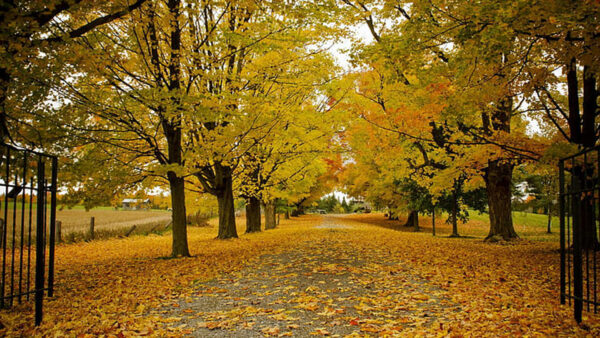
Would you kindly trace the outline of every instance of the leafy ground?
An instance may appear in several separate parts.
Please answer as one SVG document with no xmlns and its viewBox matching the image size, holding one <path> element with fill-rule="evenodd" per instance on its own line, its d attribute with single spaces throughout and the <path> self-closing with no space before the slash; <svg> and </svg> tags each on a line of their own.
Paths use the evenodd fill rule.
<svg viewBox="0 0 600 338">
<path fill-rule="evenodd" d="M 583 327 L 577 326 L 571 318 L 571 308 L 558 304 L 558 244 L 553 241 L 531 241 L 526 239 L 509 244 L 484 244 L 479 237 L 457 239 L 432 236 L 426 232 L 414 233 L 385 220 L 382 215 L 323 216 L 311 215 L 282 222 L 278 229 L 225 241 L 214 241 L 216 228 L 190 228 L 190 246 L 195 257 L 175 260 L 159 258 L 170 253 L 170 236 L 153 235 L 59 246 L 57 253 L 57 297 L 46 303 L 44 324 L 35 330 L 30 326 L 31 312 L 27 306 L 0 313 L 0 320 L 5 327 L 0 333 L 6 335 L 154 335 L 238 336 L 321 335 L 452 335 L 484 336 L 509 335 L 559 335 L 598 336 L 600 332 L 600 317 L 586 313 Z M 468 224 L 462 229 L 477 228 L 477 224 Z M 439 230 L 448 230 L 440 221 Z"/>
</svg>

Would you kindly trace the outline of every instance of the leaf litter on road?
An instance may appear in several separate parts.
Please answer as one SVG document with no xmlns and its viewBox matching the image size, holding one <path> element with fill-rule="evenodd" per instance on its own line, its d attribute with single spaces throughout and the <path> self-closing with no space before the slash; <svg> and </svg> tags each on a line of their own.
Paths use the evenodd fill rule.
<svg viewBox="0 0 600 338">
<path fill-rule="evenodd" d="M 521 241 L 511 245 L 485 244 L 479 239 L 432 238 L 430 234 L 401 232 L 366 224 L 357 216 L 324 219 L 315 215 L 283 221 L 277 229 L 226 241 L 214 240 L 214 228 L 190 228 L 190 244 L 195 257 L 170 260 L 156 259 L 170 252 L 169 236 L 150 236 L 57 246 L 57 295 L 46 302 L 44 323 L 36 329 L 32 325 L 32 312 L 28 304 L 12 310 L 0 310 L 1 334 L 7 336 L 187 336 L 293 336 L 328 335 L 380 336 L 407 335 L 444 336 L 551 335 L 600 336 L 600 321 L 597 315 L 584 313 L 585 326 L 577 326 L 572 319 L 571 308 L 558 303 L 558 243 Z"/>
</svg>

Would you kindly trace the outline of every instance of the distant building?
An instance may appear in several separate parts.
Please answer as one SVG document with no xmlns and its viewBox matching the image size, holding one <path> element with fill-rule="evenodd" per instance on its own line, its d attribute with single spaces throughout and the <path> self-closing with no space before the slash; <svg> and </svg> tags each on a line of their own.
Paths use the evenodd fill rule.
<svg viewBox="0 0 600 338">
<path fill-rule="evenodd" d="M 125 210 L 137 210 L 150 209 L 151 204 L 150 199 L 123 199 L 122 202 L 122 208 Z"/>
<path fill-rule="evenodd" d="M 362 198 L 356 198 L 358 199 L 351 200 L 350 204 L 355 212 L 358 213 L 371 213 L 372 209 L 372 208 L 371 204 L 367 202 Z"/>
</svg>

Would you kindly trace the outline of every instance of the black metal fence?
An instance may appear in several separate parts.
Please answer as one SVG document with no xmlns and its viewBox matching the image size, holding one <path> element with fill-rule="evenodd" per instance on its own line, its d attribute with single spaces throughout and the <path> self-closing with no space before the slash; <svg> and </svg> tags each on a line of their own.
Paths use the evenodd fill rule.
<svg viewBox="0 0 600 338">
<path fill-rule="evenodd" d="M 560 257 L 561 261 L 560 292 L 560 299 L 562 304 L 568 303 L 574 307 L 574 316 L 577 322 L 581 322 L 583 310 L 597 312 L 600 306 L 598 291 L 598 254 L 600 250 L 600 244 L 598 240 L 598 226 L 600 206 L 600 147 L 595 147 L 563 159 L 559 163 L 560 193 L 559 197 L 560 217 Z"/>
<path fill-rule="evenodd" d="M 35 324 L 39 325 L 42 319 L 42 309 L 44 294 L 53 297 L 54 275 L 54 253 L 57 185 L 57 158 L 38 152 L 20 149 L 12 146 L 0 144 L 0 251 L 2 277 L 0 284 L 0 307 L 9 308 L 15 304 L 35 300 Z"/>
</svg>

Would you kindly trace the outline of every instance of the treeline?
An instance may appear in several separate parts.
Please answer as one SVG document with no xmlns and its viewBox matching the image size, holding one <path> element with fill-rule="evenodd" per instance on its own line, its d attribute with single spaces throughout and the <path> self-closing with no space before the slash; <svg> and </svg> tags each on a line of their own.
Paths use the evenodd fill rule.
<svg viewBox="0 0 600 338">
<path fill-rule="evenodd" d="M 354 213 L 358 212 L 363 213 L 368 213 L 372 211 L 370 205 L 364 203 L 364 202 L 353 199 L 347 200 L 345 196 L 342 196 L 340 200 L 335 194 L 330 194 L 320 198 L 315 204 L 317 205 L 312 208 L 312 212 L 321 212 L 342 214 L 345 213 Z"/>
</svg>

